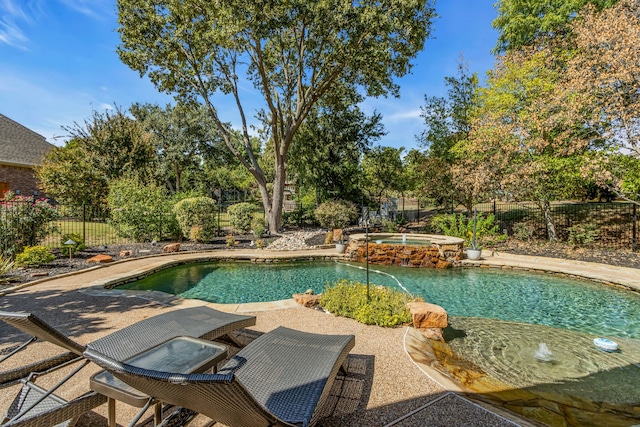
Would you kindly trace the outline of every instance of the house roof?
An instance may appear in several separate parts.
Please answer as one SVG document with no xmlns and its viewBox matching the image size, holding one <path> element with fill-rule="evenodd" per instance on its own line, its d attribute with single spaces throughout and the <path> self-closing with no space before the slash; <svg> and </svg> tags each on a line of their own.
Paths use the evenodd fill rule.
<svg viewBox="0 0 640 427">
<path fill-rule="evenodd" d="M 45 153 L 55 147 L 42 136 L 12 120 L 0 113 L 0 164 L 30 167 L 41 164 L 41 160 Z"/>
</svg>

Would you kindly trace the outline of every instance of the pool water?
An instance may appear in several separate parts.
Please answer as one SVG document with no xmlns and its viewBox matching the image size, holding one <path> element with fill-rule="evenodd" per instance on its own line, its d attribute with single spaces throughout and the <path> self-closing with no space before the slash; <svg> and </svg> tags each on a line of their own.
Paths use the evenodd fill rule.
<svg viewBox="0 0 640 427">
<path fill-rule="evenodd" d="M 466 268 L 450 269 L 416 269 L 376 266 L 370 272 L 370 284 L 399 288 L 403 287 L 414 295 L 423 297 L 427 301 L 444 307 L 450 316 L 476 317 L 547 326 L 591 334 L 640 339 L 640 294 L 583 280 L 572 279 L 550 274 L 493 269 Z M 344 279 L 366 282 L 366 274 L 360 265 L 350 265 L 332 262 L 301 262 L 262 264 L 240 262 L 220 263 L 188 264 L 165 270 L 138 281 L 121 286 L 126 289 L 153 289 L 189 298 L 218 303 L 238 303 L 281 300 L 291 298 L 291 294 L 304 292 L 309 288 L 320 294 L 326 285 Z"/>
</svg>

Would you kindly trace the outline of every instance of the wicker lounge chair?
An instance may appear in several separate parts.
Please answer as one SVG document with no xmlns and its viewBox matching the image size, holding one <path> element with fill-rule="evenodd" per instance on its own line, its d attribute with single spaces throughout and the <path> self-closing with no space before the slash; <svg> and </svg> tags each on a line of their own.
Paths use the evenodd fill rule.
<svg viewBox="0 0 640 427">
<path fill-rule="evenodd" d="M 129 365 L 113 359 L 89 345 L 85 353 L 86 357 L 132 386 L 162 401 L 193 410 L 231 427 L 288 426 L 309 426 L 317 421 L 320 408 L 326 401 L 335 378 L 355 342 L 354 335 L 319 335 L 280 327 L 261 336 L 238 352 L 215 374 L 200 374 L 180 375 L 169 372 L 159 372 Z"/>
<path fill-rule="evenodd" d="M 23 386 L 4 419 L 0 423 L 4 427 L 48 427 L 65 422 L 64 426 L 73 425 L 78 416 L 107 401 L 105 396 L 92 392 L 68 402 L 53 394 L 56 389 L 89 362 L 83 356 L 84 346 L 70 339 L 31 313 L 0 312 L 0 319 L 33 337 L 52 343 L 68 351 L 49 359 L 6 371 L 0 373 L 0 388 L 22 381 Z M 253 316 L 245 316 L 226 313 L 203 306 L 167 312 L 144 320 L 119 330 L 91 344 L 118 360 L 124 360 L 145 350 L 177 336 L 199 337 L 211 340 L 220 338 L 225 336 L 236 342 L 231 332 L 246 327 L 254 325 L 257 319 Z M 49 390 L 44 390 L 33 383 L 35 377 L 75 362 L 80 362 L 79 366 L 61 382 Z M 26 343 L 16 347 L 7 355 L 0 358 L 1 362 L 16 354 L 35 339 L 31 339 Z"/>
</svg>

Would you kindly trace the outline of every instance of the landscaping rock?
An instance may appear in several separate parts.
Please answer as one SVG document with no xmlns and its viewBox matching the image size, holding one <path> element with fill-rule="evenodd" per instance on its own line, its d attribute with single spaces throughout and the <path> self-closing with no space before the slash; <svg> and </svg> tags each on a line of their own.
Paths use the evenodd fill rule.
<svg viewBox="0 0 640 427">
<path fill-rule="evenodd" d="M 130 250 L 122 250 L 121 252 L 120 250 L 119 257 L 122 258 L 128 257 L 132 256 L 132 251 Z"/>
<path fill-rule="evenodd" d="M 162 250 L 163 253 L 171 253 L 178 252 L 180 249 L 180 243 L 172 243 L 174 244 L 169 244 L 164 246 Z"/>
<path fill-rule="evenodd" d="M 99 254 L 87 259 L 87 263 L 108 263 L 113 261 L 113 259 L 110 255 Z"/>
<path fill-rule="evenodd" d="M 444 308 L 437 305 L 424 302 L 411 302 L 407 304 L 411 313 L 414 327 L 419 329 L 428 328 L 444 328 L 448 326 L 448 315 Z"/>
<path fill-rule="evenodd" d="M 293 299 L 299 304 L 309 308 L 317 306 L 319 303 L 321 295 L 316 295 L 305 293 L 303 294 L 294 294 Z"/>
</svg>

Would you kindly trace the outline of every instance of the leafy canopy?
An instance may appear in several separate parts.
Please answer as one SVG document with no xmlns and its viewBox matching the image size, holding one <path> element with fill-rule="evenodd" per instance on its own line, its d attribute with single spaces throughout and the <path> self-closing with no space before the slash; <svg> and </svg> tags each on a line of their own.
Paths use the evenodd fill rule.
<svg viewBox="0 0 640 427">
<path fill-rule="evenodd" d="M 118 0 L 119 30 L 122 41 L 117 52 L 124 63 L 150 78 L 158 88 L 188 102 L 203 103 L 208 110 L 228 148 L 252 175 L 258 185 L 271 230 L 280 228 L 288 152 L 296 133 L 315 104 L 336 90 L 354 94 L 360 91 L 370 96 L 397 95 L 399 87 L 392 81 L 410 70 L 410 61 L 422 49 L 434 15 L 431 1 L 417 0 L 352 1 L 332 0 L 309 2 L 305 0 L 266 1 L 132 0 Z M 268 187 L 266 177 L 252 147 L 247 116 L 243 102 L 247 82 L 262 96 L 262 105 L 255 113 L 262 124 L 260 136 L 273 145 L 274 169 L 273 185 Z M 236 133 L 221 119 L 216 97 L 226 95 L 235 102 L 241 133 Z"/>
</svg>

